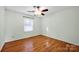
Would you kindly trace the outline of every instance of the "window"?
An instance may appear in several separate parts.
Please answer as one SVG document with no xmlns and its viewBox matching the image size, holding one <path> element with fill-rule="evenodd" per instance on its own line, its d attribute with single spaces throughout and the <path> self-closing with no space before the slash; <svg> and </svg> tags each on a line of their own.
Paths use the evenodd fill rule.
<svg viewBox="0 0 79 59">
<path fill-rule="evenodd" d="M 33 31 L 33 19 L 28 18 L 24 18 L 24 31 L 28 32 L 29 31 Z"/>
</svg>

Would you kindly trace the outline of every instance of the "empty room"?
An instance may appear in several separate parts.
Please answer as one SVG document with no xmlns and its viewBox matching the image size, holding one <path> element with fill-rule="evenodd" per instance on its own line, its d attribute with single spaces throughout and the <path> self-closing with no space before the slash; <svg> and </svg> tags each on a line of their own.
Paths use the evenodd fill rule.
<svg viewBox="0 0 79 59">
<path fill-rule="evenodd" d="M 77 6 L 0 6 L 0 51 L 3 52 L 79 52 L 79 7 Z"/>
</svg>

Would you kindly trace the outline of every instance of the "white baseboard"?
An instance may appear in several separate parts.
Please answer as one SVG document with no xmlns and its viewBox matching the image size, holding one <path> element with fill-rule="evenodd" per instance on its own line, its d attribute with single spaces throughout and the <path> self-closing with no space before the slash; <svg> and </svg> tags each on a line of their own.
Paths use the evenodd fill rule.
<svg viewBox="0 0 79 59">
<path fill-rule="evenodd" d="M 5 42 L 9 42 L 13 41 L 20 40 L 24 38 L 27 38 L 39 35 L 41 34 L 36 34 L 38 35 L 33 35 L 29 36 L 16 39 L 11 38 L 11 41 L 10 39 L 5 41 Z"/>
<path fill-rule="evenodd" d="M 79 42 L 78 44 L 72 41 L 68 41 L 64 39 L 63 40 L 60 38 L 55 37 L 50 35 L 43 34 L 41 35 L 47 36 L 51 38 L 55 38 L 55 39 L 59 40 L 72 44 L 79 46 Z"/>
<path fill-rule="evenodd" d="M 0 46 L 0 51 L 1 51 L 5 43 L 4 44 Z"/>
</svg>

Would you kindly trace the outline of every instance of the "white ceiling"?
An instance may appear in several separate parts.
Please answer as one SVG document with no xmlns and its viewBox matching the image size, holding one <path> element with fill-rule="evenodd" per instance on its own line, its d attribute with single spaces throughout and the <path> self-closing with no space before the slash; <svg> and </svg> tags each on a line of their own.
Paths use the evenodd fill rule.
<svg viewBox="0 0 79 59">
<path fill-rule="evenodd" d="M 7 9 L 12 10 L 18 12 L 24 13 L 25 14 L 34 15 L 34 13 L 30 12 L 26 12 L 29 11 L 34 10 L 33 6 L 6 6 Z M 65 8 L 70 8 L 70 6 L 42 6 L 49 9 L 47 10 L 49 11 L 45 12 L 45 15 L 48 15 L 52 13 L 55 13 L 62 10 L 67 9 Z"/>
</svg>

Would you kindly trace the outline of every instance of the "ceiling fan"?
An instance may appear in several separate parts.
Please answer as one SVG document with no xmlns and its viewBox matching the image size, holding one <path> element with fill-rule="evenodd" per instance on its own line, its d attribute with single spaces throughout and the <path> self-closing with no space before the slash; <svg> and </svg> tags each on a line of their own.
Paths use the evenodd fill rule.
<svg viewBox="0 0 79 59">
<path fill-rule="evenodd" d="M 29 12 L 35 12 L 33 13 L 37 16 L 41 15 L 44 16 L 46 14 L 43 12 L 47 12 L 49 10 L 45 8 L 40 6 L 33 6 L 34 10 L 30 11 L 26 11 Z"/>
</svg>

